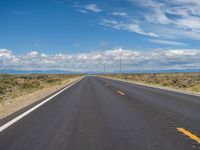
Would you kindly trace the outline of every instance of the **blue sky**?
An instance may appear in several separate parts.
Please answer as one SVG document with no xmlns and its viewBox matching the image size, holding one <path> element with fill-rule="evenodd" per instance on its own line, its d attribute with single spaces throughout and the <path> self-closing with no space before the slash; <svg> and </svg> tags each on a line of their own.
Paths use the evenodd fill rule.
<svg viewBox="0 0 200 150">
<path fill-rule="evenodd" d="M 0 29 L 0 68 L 28 70 L 41 69 L 45 70 L 52 69 L 84 71 L 92 71 L 101 70 L 102 63 L 106 64 L 111 72 L 118 69 L 118 61 L 121 56 L 125 70 L 152 69 L 193 69 L 200 68 L 200 43 L 200 4 L 199 0 L 174 0 L 172 1 L 164 0 L 103 0 L 99 1 L 95 0 L 27 0 L 0 0 L 0 18 L 1 22 Z"/>
</svg>

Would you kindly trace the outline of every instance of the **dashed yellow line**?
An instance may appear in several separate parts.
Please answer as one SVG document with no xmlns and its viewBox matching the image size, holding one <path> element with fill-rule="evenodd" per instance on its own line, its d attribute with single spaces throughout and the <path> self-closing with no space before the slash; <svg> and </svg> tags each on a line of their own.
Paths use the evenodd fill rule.
<svg viewBox="0 0 200 150">
<path fill-rule="evenodd" d="M 124 96 L 125 94 L 122 92 L 118 90 L 117 91 L 119 94 Z"/>
<path fill-rule="evenodd" d="M 177 128 L 177 130 L 181 132 L 190 138 L 194 140 L 198 143 L 200 144 L 200 138 L 199 137 L 195 135 L 183 128 Z"/>
</svg>

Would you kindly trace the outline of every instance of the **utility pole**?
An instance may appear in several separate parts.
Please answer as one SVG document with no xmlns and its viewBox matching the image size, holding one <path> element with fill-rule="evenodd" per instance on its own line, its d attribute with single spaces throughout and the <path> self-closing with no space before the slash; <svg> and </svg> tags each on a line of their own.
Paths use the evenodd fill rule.
<svg viewBox="0 0 200 150">
<path fill-rule="evenodd" d="M 120 54 L 120 65 L 119 63 L 120 67 L 119 65 L 120 69 L 120 78 L 122 78 L 122 64 L 121 53 Z"/>
<path fill-rule="evenodd" d="M 104 75 L 105 73 L 105 62 L 104 64 Z"/>
</svg>

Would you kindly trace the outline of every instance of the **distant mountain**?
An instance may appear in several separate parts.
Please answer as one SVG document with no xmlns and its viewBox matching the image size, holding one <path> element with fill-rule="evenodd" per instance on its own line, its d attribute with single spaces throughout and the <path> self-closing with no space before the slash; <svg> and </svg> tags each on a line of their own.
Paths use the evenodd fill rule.
<svg viewBox="0 0 200 150">
<path fill-rule="evenodd" d="M 3 74 L 1 73 L 12 74 L 79 74 L 79 72 L 68 71 L 58 70 L 18 70 L 4 69 L 0 69 L 0 73 Z"/>
<path fill-rule="evenodd" d="M 89 72 L 84 71 L 86 72 L 71 71 L 55 70 L 20 70 L 4 69 L 0 69 L 0 74 L 4 73 L 9 74 L 81 74 L 79 73 L 88 74 L 100 74 L 104 72 L 89 71 Z M 180 70 L 173 69 L 169 70 L 132 70 L 122 71 L 122 73 L 168 73 L 185 72 L 200 72 L 200 69 L 186 69 Z M 105 72 L 108 73 L 121 73 L 118 71 L 108 71 L 110 72 Z"/>
<path fill-rule="evenodd" d="M 131 70 L 121 72 L 123 73 L 180 73 L 180 72 L 184 73 L 184 72 L 186 73 L 189 72 L 187 73 L 192 72 L 200 72 L 200 69 L 179 69 L 181 70 L 177 69 L 171 69 L 169 70 Z M 116 72 L 114 73 L 118 73 L 120 72 Z"/>
</svg>

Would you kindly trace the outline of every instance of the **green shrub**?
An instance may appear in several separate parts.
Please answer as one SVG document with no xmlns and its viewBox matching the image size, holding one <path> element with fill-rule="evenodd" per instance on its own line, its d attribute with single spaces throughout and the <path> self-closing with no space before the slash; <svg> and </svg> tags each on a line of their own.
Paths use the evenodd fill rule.
<svg viewBox="0 0 200 150">
<path fill-rule="evenodd" d="M 40 87 L 40 82 L 38 81 L 26 81 L 22 84 L 22 88 L 26 89 L 31 88 L 36 88 Z"/>
<path fill-rule="evenodd" d="M 1 84 L 0 87 L 0 94 L 4 94 L 4 88 Z"/>
<path fill-rule="evenodd" d="M 48 80 L 47 78 L 47 83 L 51 84 L 52 83 L 60 82 L 61 80 L 58 78 L 49 78 Z"/>
<path fill-rule="evenodd" d="M 1 99 L 8 99 L 9 97 L 12 98 L 26 94 L 34 91 L 40 89 L 49 85 L 60 84 L 62 83 L 62 81 L 66 80 L 69 78 L 71 78 L 79 76 L 80 75 L 57 75 L 39 74 L 32 74 L 16 75 L 0 74 L 0 93 Z"/>
<path fill-rule="evenodd" d="M 158 85 L 171 87 L 196 91 L 200 92 L 200 73 L 162 73 L 158 74 L 122 74 L 122 78 L 130 80 L 141 82 L 149 84 L 154 84 Z M 105 76 L 117 78 L 121 78 L 119 75 L 120 74 L 108 74 Z"/>
<path fill-rule="evenodd" d="M 4 100 L 2 96 L 0 96 L 0 103 Z"/>
</svg>

